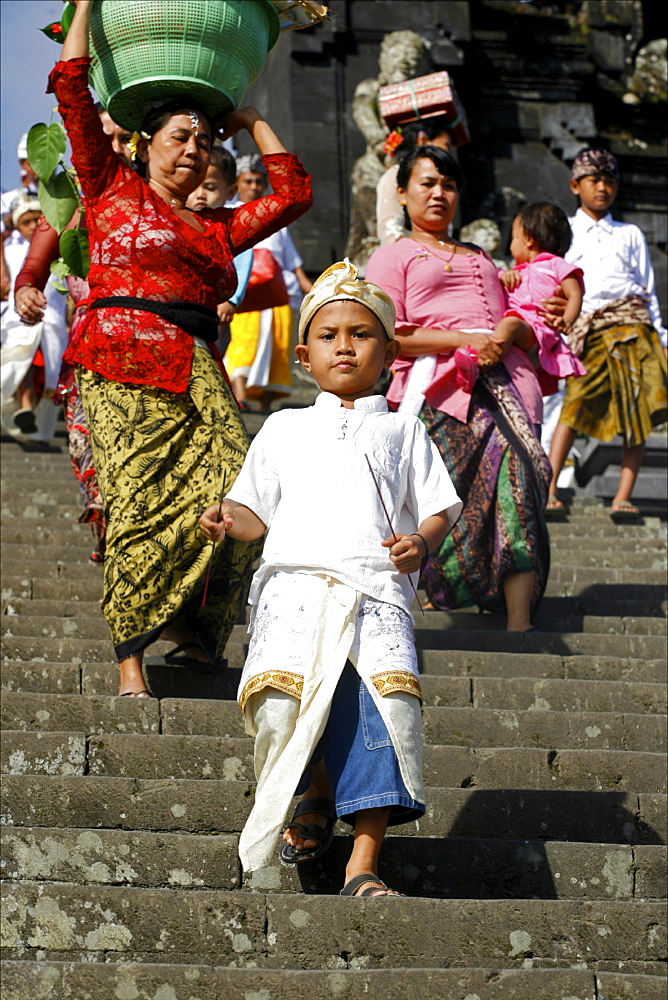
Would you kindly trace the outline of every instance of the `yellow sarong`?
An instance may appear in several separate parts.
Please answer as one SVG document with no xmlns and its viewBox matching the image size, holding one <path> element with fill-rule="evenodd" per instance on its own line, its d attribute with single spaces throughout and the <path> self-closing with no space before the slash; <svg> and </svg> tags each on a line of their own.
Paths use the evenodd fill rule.
<svg viewBox="0 0 668 1000">
<path fill-rule="evenodd" d="M 247 597 L 253 561 L 261 543 L 238 542 L 228 537 L 215 547 L 206 607 L 199 607 L 212 549 L 197 525 L 202 510 L 219 500 L 224 477 L 226 490 L 230 489 L 242 466 L 249 442 L 239 411 L 221 372 L 207 349 L 195 345 L 188 392 L 176 394 L 152 387 L 113 382 L 90 370 L 78 368 L 77 377 L 89 427 L 95 465 L 104 502 L 107 527 L 103 609 L 119 659 L 136 653 L 155 640 L 167 623 L 184 613 L 189 626 L 221 654 Z"/>
<path fill-rule="evenodd" d="M 289 395 L 291 383 L 290 361 L 292 352 L 292 310 L 288 304 L 257 312 L 245 312 L 235 315 L 230 324 L 231 341 L 224 358 L 226 368 L 231 378 L 243 377 L 247 379 L 246 393 L 249 399 L 259 399 L 264 391 L 270 391 L 278 395 Z"/>
</svg>

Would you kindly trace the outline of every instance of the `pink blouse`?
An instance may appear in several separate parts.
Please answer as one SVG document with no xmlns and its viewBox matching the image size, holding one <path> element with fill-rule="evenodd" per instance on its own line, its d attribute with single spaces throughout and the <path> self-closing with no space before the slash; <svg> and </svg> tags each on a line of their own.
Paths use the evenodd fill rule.
<svg viewBox="0 0 668 1000">
<path fill-rule="evenodd" d="M 396 331 L 416 328 L 493 331 L 506 312 L 505 300 L 495 265 L 484 252 L 451 255 L 446 252 L 432 252 L 412 239 L 402 238 L 393 244 L 376 249 L 369 259 L 366 269 L 366 278 L 383 288 L 393 300 L 397 314 Z M 428 404 L 466 423 L 471 395 L 457 385 L 452 351 L 438 353 L 434 375 L 425 395 Z M 542 397 L 536 376 L 526 353 L 512 346 L 504 357 L 503 363 L 522 399 L 533 424 L 542 423 Z M 393 366 L 394 377 L 387 395 L 388 401 L 396 408 L 403 397 L 414 358 L 399 356 Z"/>
</svg>

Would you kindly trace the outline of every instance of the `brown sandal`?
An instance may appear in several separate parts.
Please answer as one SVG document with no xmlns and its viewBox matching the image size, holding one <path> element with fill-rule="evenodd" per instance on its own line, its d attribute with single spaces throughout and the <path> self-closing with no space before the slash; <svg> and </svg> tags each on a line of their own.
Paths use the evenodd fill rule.
<svg viewBox="0 0 668 1000">
<path fill-rule="evenodd" d="M 545 507 L 545 511 L 565 511 L 565 506 L 556 493 L 550 493 Z"/>
<path fill-rule="evenodd" d="M 391 889 L 376 875 L 372 873 L 361 873 L 349 880 L 344 886 L 339 895 L 350 896 L 357 898 L 365 897 L 378 898 L 385 898 L 389 896 L 405 896 L 403 894 Z M 365 883 L 374 883 L 364 890 L 360 892 L 358 891 Z"/>
</svg>

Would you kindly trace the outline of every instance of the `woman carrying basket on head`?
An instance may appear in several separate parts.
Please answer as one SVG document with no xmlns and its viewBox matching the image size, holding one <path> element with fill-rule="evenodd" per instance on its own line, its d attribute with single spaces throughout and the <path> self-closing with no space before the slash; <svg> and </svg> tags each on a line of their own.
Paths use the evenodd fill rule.
<svg viewBox="0 0 668 1000">
<path fill-rule="evenodd" d="M 262 154 L 274 193 L 247 206 L 192 212 L 185 207 L 187 198 L 201 183 L 209 163 L 214 130 L 204 111 L 184 97 L 152 109 L 141 123 L 135 143 L 138 173 L 120 163 L 103 131 L 88 86 L 88 29 L 91 0 L 80 0 L 48 89 L 55 92 L 72 146 L 72 159 L 84 194 L 91 251 L 89 310 L 64 358 L 75 365 L 107 516 L 104 609 L 120 665 L 120 695 L 148 697 L 141 670 L 144 649 L 159 638 L 174 641 L 187 650 L 186 663 L 208 669 L 221 652 L 245 598 L 255 546 L 229 541 L 215 553 L 205 607 L 200 607 L 210 550 L 197 529 L 198 515 L 219 495 L 223 481 L 229 490 L 242 464 L 249 442 L 214 342 L 219 331 L 215 306 L 231 297 L 237 284 L 233 256 L 299 217 L 311 204 L 310 181 L 298 159 L 287 151 L 258 112 L 251 107 L 232 112 L 225 118 L 225 136 L 246 127 Z"/>
</svg>

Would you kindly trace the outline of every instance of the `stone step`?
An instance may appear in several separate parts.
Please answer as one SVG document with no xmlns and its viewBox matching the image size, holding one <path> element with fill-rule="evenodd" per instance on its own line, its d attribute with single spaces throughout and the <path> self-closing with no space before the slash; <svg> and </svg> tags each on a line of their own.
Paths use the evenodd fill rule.
<svg viewBox="0 0 668 1000">
<path fill-rule="evenodd" d="M 643 599 L 612 599 L 601 594 L 590 595 L 586 592 L 578 596 L 548 596 L 544 598 L 536 619 L 536 625 L 545 631 L 554 631 L 556 622 L 565 622 L 571 619 L 582 630 L 583 619 L 602 618 L 606 624 L 624 618 L 623 631 L 648 632 L 656 630 L 657 634 L 663 634 L 668 613 L 668 600 L 664 600 L 665 588 L 657 588 L 654 595 L 649 594 Z M 97 595 L 102 593 L 102 575 L 98 572 L 99 589 L 94 585 L 92 596 L 89 579 L 78 582 L 32 579 L 26 576 L 13 576 L 3 573 L 2 582 L 3 613 L 71 617 L 98 617 L 101 612 Z M 422 617 L 416 604 L 413 612 L 425 627 L 445 627 L 446 618 L 456 624 L 460 621 L 472 622 L 476 627 L 487 627 L 488 622 L 503 624 L 500 616 L 485 614 L 481 615 L 471 609 L 458 609 L 449 613 L 434 611 Z M 243 621 L 248 620 L 249 610 L 244 608 Z M 420 600 L 427 599 L 423 593 Z"/>
<path fill-rule="evenodd" d="M 548 631 L 555 620 L 577 619 L 581 620 L 585 617 L 599 617 L 606 620 L 647 618 L 651 620 L 645 629 L 635 622 L 634 629 L 638 631 L 656 628 L 658 634 L 662 634 L 668 614 L 668 600 L 664 600 L 662 594 L 658 592 L 656 600 L 612 600 L 608 598 L 584 595 L 579 597 L 551 596 L 543 599 L 536 621 L 537 626 Z M 47 596 L 32 598 L 32 583 L 24 577 L 9 577 L 3 573 L 2 588 L 3 613 L 71 617 L 98 617 L 101 612 L 98 598 L 91 599 L 90 591 L 83 586 L 67 597 L 62 594 L 63 585 L 56 582 L 45 581 L 40 588 Z M 482 619 L 486 621 L 501 621 L 501 616 L 486 614 L 482 615 L 469 608 L 446 612 L 432 611 L 419 620 L 428 627 L 448 616 L 455 622 Z M 248 621 L 250 608 L 244 609 L 243 621 Z M 18 591 L 27 589 L 25 596 L 10 591 L 14 588 Z M 416 603 L 413 612 L 419 616 L 419 610 Z"/>
<path fill-rule="evenodd" d="M 66 562 L 55 560 L 46 559 L 43 563 L 34 558 L 27 558 L 18 560 L 8 559 L 4 553 L 1 566 L 3 577 L 18 577 L 25 579 L 53 581 L 58 580 L 69 583 L 74 582 L 79 592 L 89 599 L 95 586 L 99 587 L 100 596 L 102 596 L 102 570 L 100 566 L 93 566 L 88 561 L 90 547 L 81 547 L 79 562 Z"/>
<path fill-rule="evenodd" d="M 12 488 L 2 489 L 2 502 L 0 508 L 1 523 L 8 527 L 43 527 L 64 521 L 73 523 L 77 521 L 81 511 L 81 505 L 77 487 L 64 480 L 62 484 L 53 481 L 49 473 L 49 492 L 45 493 L 40 484 L 30 493 L 17 493 Z M 583 542 L 583 532 L 589 547 L 594 539 L 615 540 L 615 545 L 632 548 L 651 542 L 660 551 L 664 550 L 666 543 L 666 525 L 657 518 L 643 518 L 642 522 L 617 525 L 611 519 L 607 520 L 588 519 L 584 533 L 582 522 L 570 523 L 567 519 L 549 522 L 548 526 L 551 540 L 554 546 L 572 548 Z"/>
<path fill-rule="evenodd" d="M 92 638 L 105 636 L 100 631 L 100 622 L 105 623 L 99 601 L 44 600 L 11 598 L 5 595 L 3 599 L 3 615 L 0 622 L 4 630 L 10 630 L 13 635 L 64 635 Z M 666 635 L 668 622 L 664 616 L 657 617 L 607 614 L 603 615 L 591 615 L 560 613 L 553 598 L 550 607 L 541 610 L 535 621 L 536 627 L 548 632 L 581 632 L 601 634 L 635 634 Z M 504 629 L 504 616 L 461 610 L 450 612 L 431 611 L 422 618 L 416 608 L 417 622 L 422 630 L 432 629 L 441 630 L 498 631 Z M 247 638 L 246 626 L 235 638 Z M 249 618 L 249 612 L 244 608 L 242 622 Z M 77 631 L 71 631 L 74 623 Z"/>
<path fill-rule="evenodd" d="M 467 651 L 419 651 L 424 684 L 430 677 L 490 677 L 564 679 L 600 681 L 629 681 L 635 684 L 661 684 L 666 682 L 667 666 L 665 659 L 642 660 L 589 656 L 562 657 L 557 655 L 480 653 Z M 118 692 L 118 668 L 115 661 L 86 663 L 6 660 L 0 663 L 0 687 L 6 691 L 65 694 L 114 695 Z M 235 699 L 241 675 L 241 668 L 230 665 L 243 660 L 244 647 L 228 644 L 228 668 L 211 675 L 203 675 L 187 669 L 145 666 L 144 671 L 150 690 L 158 698 Z"/>
<path fill-rule="evenodd" d="M 568 578 L 549 579 L 545 599 L 567 598 L 576 600 L 584 610 L 591 606 L 593 613 L 604 613 L 609 609 L 615 612 L 619 606 L 624 613 L 665 615 L 666 587 L 665 574 L 652 573 L 654 582 L 644 577 L 636 581 L 600 583 L 600 576 L 591 575 L 589 579 L 578 582 Z M 99 568 L 81 564 L 74 567 L 62 563 L 58 565 L 45 565 L 31 560 L 16 562 L 3 559 L 2 564 L 3 593 L 13 586 L 20 589 L 13 595 L 45 599 L 90 600 L 92 592 L 102 594 L 102 574 Z M 636 601 L 638 611 L 630 610 Z M 606 571 L 606 576 L 614 571 Z"/>
<path fill-rule="evenodd" d="M 666 685 L 627 681 L 540 679 L 529 680 L 517 674 L 515 678 L 482 678 L 470 680 L 466 677 L 426 676 L 421 680 L 424 705 L 494 708 L 521 710 L 532 710 L 607 712 L 644 712 L 659 714 L 666 713 Z M 179 696 L 195 696 L 198 689 L 207 688 L 208 675 L 198 675 L 191 671 L 181 671 L 181 678 L 170 670 L 173 691 L 181 680 Z M 170 696 L 161 683 L 163 670 L 148 667 L 146 673 L 154 696 Z M 226 681 L 233 681 L 231 673 L 216 674 L 218 696 L 235 697 L 235 689 Z M 117 675 L 114 667 L 105 667 L 108 693 L 116 693 Z M 57 625 L 49 631 L 56 631 L 59 624 L 67 635 L 69 625 L 74 633 L 77 619 L 48 619 Z M 14 632 L 13 628 L 3 633 L 7 642 Z M 99 622 L 99 633 L 107 629 L 106 623 Z M 81 640 L 84 650 L 88 651 L 88 640 Z M 24 625 L 26 620 L 17 618 L 16 623 Z M 155 649 L 160 649 L 168 644 L 159 643 Z"/>
<path fill-rule="evenodd" d="M 134 733 L 106 733 L 101 735 L 67 732 L 6 731 L 2 735 L 2 774 L 69 774 L 150 779 L 171 778 L 254 781 L 252 740 L 248 737 L 188 736 L 162 734 L 153 738 Z M 528 747 L 520 748 L 441 746 L 427 744 L 424 755 L 424 773 L 426 784 L 436 787 L 467 788 L 514 788 L 595 791 L 630 791 L 665 794 L 668 790 L 664 755 L 658 753 L 621 750 L 551 750 Z"/>
<path fill-rule="evenodd" d="M 646 684 L 627 681 L 549 680 L 533 680 L 517 676 L 517 678 L 480 678 L 471 680 L 470 704 L 475 708 L 496 708 L 509 710 L 612 712 L 625 712 L 666 714 L 666 686 L 662 684 Z M 423 700 L 426 705 L 462 706 L 463 691 L 454 683 L 463 679 L 426 677 L 422 679 Z"/>
<path fill-rule="evenodd" d="M 36 518 L 4 516 L 2 521 L 3 543 L 8 544 L 34 546 L 35 541 L 39 540 L 40 545 L 59 546 L 85 541 L 90 533 L 89 525 L 77 523 L 78 512 L 61 508 L 64 514 L 69 513 L 69 518 L 52 513 L 49 517 Z M 630 566 L 644 565 L 637 559 L 643 557 L 647 562 L 648 538 L 609 535 L 610 541 L 615 540 L 605 552 L 589 538 L 583 540 L 582 536 L 551 533 L 552 557 L 563 562 L 565 554 L 580 565 L 599 564 L 604 566 L 625 565 L 625 562 L 610 562 L 617 557 L 620 561 L 623 553 Z M 665 557 L 667 543 L 665 538 L 655 536 L 651 540 L 651 558 Z M 587 563 L 580 561 L 585 556 Z"/>
<path fill-rule="evenodd" d="M 443 745 L 502 747 L 542 747 L 546 749 L 629 750 L 644 752 L 663 752 L 666 746 L 666 716 L 625 713 L 530 711 L 452 707 L 427 707 L 424 711 L 425 738 L 428 743 Z M 229 701 L 186 699 L 132 699 L 109 696 L 88 696 L 5 692 L 0 708 L 3 729 L 50 732 L 85 732 L 89 734 L 124 732 L 238 737 L 243 735 L 243 719 L 237 703 Z"/>
<path fill-rule="evenodd" d="M 665 657 L 653 659 L 601 656 L 594 654 L 567 655 L 532 653 L 501 653 L 489 651 L 463 650 L 432 650 L 424 649 L 417 652 L 422 675 L 442 675 L 492 676 L 506 677 L 567 678 L 587 680 L 616 680 L 643 681 L 651 683 L 666 683 L 668 667 Z"/>
<path fill-rule="evenodd" d="M 498 899 L 658 899 L 666 897 L 661 877 L 666 860 L 666 846 L 569 843 L 553 841 L 450 838 L 407 838 L 389 836 L 383 850 L 382 866 L 385 876 L 398 891 L 427 898 Z M 350 836 L 336 836 L 325 863 L 313 863 L 300 870 L 277 864 L 242 879 L 236 835 L 209 836 L 141 831 L 6 827 L 2 834 L 5 879 L 81 884 L 237 890 L 243 886 L 250 891 L 337 894 L 350 848 Z"/>
<path fill-rule="evenodd" d="M 560 634 L 532 632 L 517 633 L 492 630 L 469 631 L 452 629 L 446 631 L 425 629 L 418 626 L 415 631 L 417 649 L 466 650 L 524 653 L 545 653 L 567 655 L 580 654 L 618 656 L 626 658 L 647 658 L 656 659 L 665 655 L 666 642 L 663 636 L 644 635 L 590 634 L 574 632 Z"/>
<path fill-rule="evenodd" d="M 48 826 L 189 832 L 201 834 L 240 834 L 252 807 L 253 786 L 247 782 L 230 780 L 146 779 L 59 775 L 4 775 L 2 786 L 4 824 L 8 826 Z M 500 789 L 426 787 L 427 812 L 419 821 L 390 828 L 389 836 L 410 837 L 481 836 L 505 839 L 543 839 L 587 842 L 661 844 L 666 842 L 666 794 L 644 793 Z M 339 821 L 336 827 L 342 831 L 349 829 Z"/>
<path fill-rule="evenodd" d="M 407 969 L 483 966 L 520 969 L 529 956 L 533 963 L 594 968 L 597 962 L 655 963 L 665 953 L 661 930 L 663 904 L 637 901 L 503 900 L 439 900 L 419 898 L 394 898 L 379 921 L 378 901 L 325 896 L 135 888 L 123 886 L 41 885 L 35 882 L 6 884 L 6 958 L 25 958 L 38 947 L 44 959 L 108 961 L 116 956 L 125 960 L 167 960 L 178 963 L 269 968 L 293 964 L 313 969 L 387 965 L 388 941 L 392 941 L 391 964 Z"/>
<path fill-rule="evenodd" d="M 555 562 L 550 571 L 547 594 L 554 595 L 559 584 L 568 584 L 571 589 L 566 593 L 573 594 L 581 592 L 584 587 L 601 586 L 601 578 L 603 575 L 606 581 L 605 587 L 634 585 L 644 588 L 648 586 L 665 586 L 665 566 L 663 560 L 657 559 L 657 568 L 654 568 L 654 559 L 650 552 L 650 560 L 647 570 L 610 568 L 603 571 L 599 568 L 572 566 Z"/>
<path fill-rule="evenodd" d="M 532 968 L 499 970 L 497 964 L 488 969 L 348 969 L 340 956 L 338 965 L 330 963 L 323 970 L 249 969 L 162 963 L 102 962 L 6 961 L 4 974 L 5 1000 L 24 1000 L 28 997 L 52 997 L 61 1000 L 79 1000 L 84 996 L 93 998 L 132 996 L 140 1000 L 168 997 L 172 1000 L 193 1000 L 193 990 L 208 1000 L 316 1000 L 324 987 L 329 995 L 351 1000 L 363 997 L 367 1000 L 450 1000 L 555 1000 L 562 997 L 571 1000 L 658 1000 L 665 1000 L 665 980 L 659 975 L 636 975 L 619 972 L 594 972 L 583 969 L 552 969 Z"/>
<path fill-rule="evenodd" d="M 589 552 L 581 549 L 577 554 L 565 553 L 561 557 L 558 550 L 552 553 L 550 577 L 553 583 L 570 582 L 599 582 L 603 570 L 611 583 L 625 583 L 660 584 L 665 583 L 665 556 L 657 553 L 632 554 L 622 553 L 603 556 L 597 552 Z M 35 576 L 42 576 L 39 565 L 62 565 L 68 577 L 72 578 L 73 568 L 88 561 L 90 550 L 91 536 L 84 526 L 77 526 L 78 535 L 59 544 L 42 543 L 36 544 L 3 542 L 2 560 L 3 572 L 13 575 L 29 573 Z M 37 547 L 43 564 L 35 561 Z"/>
<path fill-rule="evenodd" d="M 459 650 L 497 652 L 574 655 L 579 654 L 617 656 L 625 658 L 658 659 L 665 653 L 665 637 L 640 634 L 554 633 L 509 633 L 504 631 L 484 630 L 479 631 L 423 629 L 417 628 L 415 632 L 417 650 Z M 7 624 L 7 616 L 1 618 L 3 633 L 3 656 L 11 660 L 28 660 L 41 659 L 48 662 L 87 661 L 108 661 L 113 654 L 110 638 L 104 638 L 106 626 L 103 620 L 98 621 L 95 632 L 100 638 L 77 638 L 76 634 L 81 626 L 76 619 L 45 619 L 48 625 L 39 625 L 39 630 L 46 629 L 46 634 L 36 635 L 37 627 L 27 628 L 25 620 L 17 619 L 16 624 Z M 247 645 L 248 637 L 245 626 L 234 626 L 230 645 L 242 648 Z M 169 649 L 166 643 L 156 644 L 155 653 L 161 653 Z"/>
</svg>

